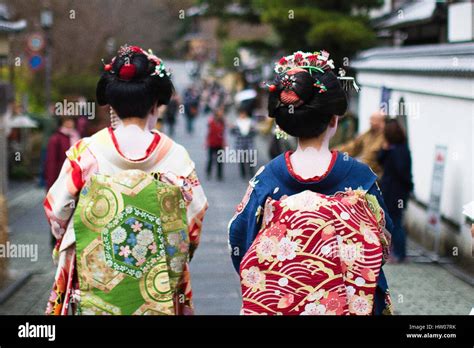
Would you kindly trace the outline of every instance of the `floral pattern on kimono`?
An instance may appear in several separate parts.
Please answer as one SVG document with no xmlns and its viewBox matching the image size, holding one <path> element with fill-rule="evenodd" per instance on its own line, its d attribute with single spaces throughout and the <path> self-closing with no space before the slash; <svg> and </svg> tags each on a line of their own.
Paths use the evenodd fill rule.
<svg viewBox="0 0 474 348">
<path fill-rule="evenodd" d="M 312 315 L 316 314 L 349 315 L 368 315 L 373 313 L 376 284 L 382 262 L 382 247 L 381 239 L 385 237 L 378 221 L 365 198 L 365 192 L 361 190 L 350 190 L 330 196 L 321 195 L 308 190 L 291 196 L 283 196 L 278 202 L 268 198 L 265 204 L 265 211 L 261 229 L 251 247 L 244 257 L 240 267 L 242 282 L 243 314 L 291 314 Z"/>
</svg>

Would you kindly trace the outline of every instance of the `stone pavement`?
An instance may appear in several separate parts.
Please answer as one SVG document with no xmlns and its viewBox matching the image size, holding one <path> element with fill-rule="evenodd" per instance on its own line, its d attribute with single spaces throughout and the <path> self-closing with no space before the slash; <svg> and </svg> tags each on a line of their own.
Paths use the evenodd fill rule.
<svg viewBox="0 0 474 348">
<path fill-rule="evenodd" d="M 44 190 L 37 187 L 32 181 L 28 183 L 10 183 L 10 192 L 7 196 L 9 203 L 9 242 L 16 245 L 32 245 L 37 247 L 37 260 L 29 258 L 9 258 L 9 265 L 10 272 L 15 278 L 25 275 L 30 275 L 27 282 L 19 289 L 4 303 L 0 307 L 0 314 L 43 314 L 52 284 L 55 272 L 51 257 L 50 234 L 43 209 L 42 204 L 45 194 Z"/>
<path fill-rule="evenodd" d="M 428 258 L 418 256 L 408 257 L 407 263 L 397 264 L 388 264 L 383 267 L 390 287 L 395 314 L 418 315 L 424 314 L 429 315 L 452 315 L 469 314 L 474 305 L 474 291 L 471 278 L 471 285 L 455 276 L 443 267 L 434 263 L 430 263 Z M 408 255 L 413 254 L 418 254 L 422 251 L 415 243 L 408 241 Z"/>
<path fill-rule="evenodd" d="M 205 149 L 206 119 L 203 115 L 196 122 L 195 136 L 191 137 L 184 134 L 184 122 L 180 122 L 177 128 L 176 141 L 184 145 L 188 150 L 191 157 L 195 162 L 197 172 L 209 202 L 209 208 L 204 219 L 201 243 L 191 263 L 191 273 L 195 307 L 197 314 L 238 314 L 240 309 L 240 297 L 239 280 L 231 262 L 227 241 L 227 225 L 233 214 L 235 208 L 242 198 L 248 183 L 240 178 L 237 164 L 224 164 L 224 181 L 220 182 L 215 179 L 215 172 L 211 180 L 207 179 L 205 173 L 207 154 Z M 227 136 L 228 141 L 232 140 Z"/>
</svg>

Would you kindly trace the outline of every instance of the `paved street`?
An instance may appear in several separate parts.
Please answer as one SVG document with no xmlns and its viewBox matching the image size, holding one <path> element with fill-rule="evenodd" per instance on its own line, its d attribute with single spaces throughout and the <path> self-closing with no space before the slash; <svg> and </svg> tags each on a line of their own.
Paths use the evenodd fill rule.
<svg viewBox="0 0 474 348">
<path fill-rule="evenodd" d="M 474 290 L 472 286 L 456 277 L 440 266 L 435 264 L 410 262 L 405 264 L 393 265 L 386 265 L 384 268 L 390 287 L 395 314 L 418 315 L 422 314 L 431 315 L 452 315 L 469 314 L 474 305 Z"/>
<path fill-rule="evenodd" d="M 35 262 L 28 258 L 9 258 L 10 271 L 16 278 L 26 274 L 31 274 L 28 281 L 12 296 L 4 304 L 0 305 L 0 314 L 43 314 L 52 284 L 55 270 L 52 262 L 49 229 L 42 206 L 42 202 L 45 194 L 43 190 L 36 187 L 34 183 L 15 183 L 10 186 L 9 198 L 9 215 L 10 243 L 18 245 L 35 245 L 38 249 L 38 260 Z"/>
<path fill-rule="evenodd" d="M 204 220 L 201 244 L 191 264 L 193 292 L 195 300 L 196 312 L 200 314 L 239 314 L 240 294 L 238 277 L 231 263 L 227 243 L 227 225 L 235 208 L 240 201 L 248 184 L 240 178 L 237 164 L 226 164 L 224 168 L 224 182 L 218 182 L 215 177 L 211 180 L 206 180 L 205 171 L 207 155 L 204 146 L 204 139 L 206 132 L 206 125 L 205 118 L 201 117 L 198 121 L 194 137 L 189 137 L 184 134 L 184 122 L 179 126 L 176 140 L 187 148 L 196 165 L 197 171 L 209 202 L 209 209 Z"/>
</svg>

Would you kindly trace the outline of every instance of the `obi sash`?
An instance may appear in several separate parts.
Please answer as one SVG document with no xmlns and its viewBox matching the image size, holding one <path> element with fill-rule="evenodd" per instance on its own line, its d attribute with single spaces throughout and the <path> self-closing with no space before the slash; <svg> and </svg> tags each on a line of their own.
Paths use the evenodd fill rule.
<svg viewBox="0 0 474 348">
<path fill-rule="evenodd" d="M 242 314 L 253 315 L 259 314 L 270 315 L 369 315 L 373 313 L 375 290 L 387 243 L 383 229 L 383 210 L 379 207 L 376 199 L 362 190 L 351 190 L 330 196 L 319 194 L 308 190 L 291 196 L 283 196 L 279 201 L 268 198 L 265 204 L 261 229 L 250 248 L 243 258 L 240 269 L 242 294 L 243 298 Z"/>
<path fill-rule="evenodd" d="M 76 243 L 76 265 L 80 291 L 80 295 L 77 305 L 77 314 L 104 315 L 175 314 L 176 290 L 189 256 L 189 240 L 186 216 L 186 205 L 181 191 L 178 186 L 163 182 L 151 175 L 139 170 L 126 170 L 112 176 L 95 174 L 81 191 L 77 207 L 74 214 L 74 227 Z"/>
</svg>

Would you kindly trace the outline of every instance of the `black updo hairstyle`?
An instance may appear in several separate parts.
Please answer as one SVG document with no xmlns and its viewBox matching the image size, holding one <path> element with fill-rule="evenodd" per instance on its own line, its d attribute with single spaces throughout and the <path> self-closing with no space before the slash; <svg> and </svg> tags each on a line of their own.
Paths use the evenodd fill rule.
<svg viewBox="0 0 474 348">
<path fill-rule="evenodd" d="M 165 74 L 162 76 L 155 75 L 151 76 L 155 69 L 156 64 L 148 59 L 143 53 L 135 53 L 130 56 L 117 56 L 111 65 L 111 70 L 104 71 L 97 85 L 96 92 L 97 101 L 99 105 L 110 105 L 121 119 L 133 117 L 145 118 L 156 103 L 159 106 L 168 104 L 174 91 L 174 87 L 169 76 Z M 120 70 L 126 62 L 135 66 L 135 71 L 132 78 L 128 80 L 121 79 L 119 75 Z"/>
<path fill-rule="evenodd" d="M 331 70 L 325 71 L 324 73 L 302 69 L 296 69 L 285 73 L 294 77 L 294 82 L 292 90 L 296 95 L 298 100 L 296 103 L 290 103 L 282 97 L 282 93 L 285 89 L 282 84 L 282 79 L 285 74 L 277 75 L 274 83 L 276 88 L 270 92 L 268 103 L 268 108 L 269 116 L 275 118 L 278 126 L 287 133 L 293 136 L 303 138 L 309 138 L 316 137 L 323 133 L 327 128 L 333 115 L 337 115 L 341 116 L 346 112 L 347 106 L 347 101 L 345 92 L 341 86 L 337 77 Z M 326 86 L 326 91 L 319 94 L 319 88 L 315 87 L 315 82 Z"/>
</svg>

